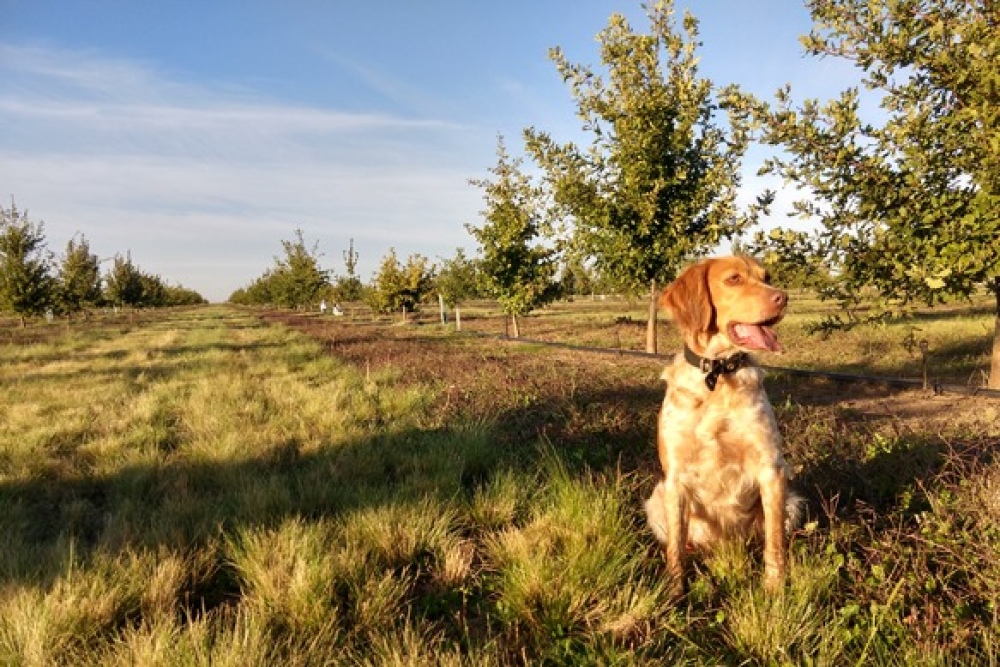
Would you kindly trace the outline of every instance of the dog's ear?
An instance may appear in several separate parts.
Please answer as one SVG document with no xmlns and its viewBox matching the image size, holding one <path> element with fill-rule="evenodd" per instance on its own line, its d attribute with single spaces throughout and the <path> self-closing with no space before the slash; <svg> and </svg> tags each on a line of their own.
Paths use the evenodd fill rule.
<svg viewBox="0 0 1000 667">
<path fill-rule="evenodd" d="M 682 331 L 696 333 L 710 331 L 714 316 L 714 310 L 708 285 L 708 271 L 711 260 L 704 260 L 685 269 L 662 293 L 659 302 L 661 307 L 667 310 Z"/>
</svg>

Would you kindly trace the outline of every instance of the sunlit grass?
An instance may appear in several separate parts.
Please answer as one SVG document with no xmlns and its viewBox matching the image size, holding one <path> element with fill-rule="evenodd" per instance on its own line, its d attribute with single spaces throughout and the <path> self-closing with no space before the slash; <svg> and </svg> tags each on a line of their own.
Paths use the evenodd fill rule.
<svg viewBox="0 0 1000 667">
<path fill-rule="evenodd" d="M 692 564 L 684 598 L 669 599 L 664 566 L 640 512 L 655 472 L 652 432 L 621 427 L 617 402 L 638 400 L 642 393 L 604 396 L 586 383 L 609 367 L 546 367 L 543 350 L 503 355 L 502 364 L 543 361 L 526 385 L 506 387 L 503 402 L 467 392 L 468 412 L 442 413 L 447 390 L 404 364 L 351 365 L 300 333 L 281 326 L 264 326 L 249 312 L 214 307 L 47 330 L 35 338 L 0 348 L 0 665 L 197 665 L 843 664 L 996 663 L 1000 564 L 1000 471 L 986 453 L 1000 441 L 995 405 L 916 421 L 889 414 L 883 422 L 863 422 L 851 407 L 810 403 L 807 385 L 776 406 L 790 460 L 810 501 L 808 528 L 792 541 L 789 584 L 778 596 L 761 591 L 759 550 L 735 544 Z M 893 357 L 895 329 L 828 338 L 841 360 Z M 965 346 L 983 314 L 974 311 L 925 322 L 932 349 Z M 457 338 L 427 326 L 423 333 L 467 365 L 496 351 L 494 342 Z M 530 324 L 556 332 L 586 328 L 579 303 Z M 511 437 L 511 418 L 542 420 L 523 442 Z M 786 345 L 805 335 L 806 315 L 784 322 Z M 648 466 L 622 469 L 621 453 L 648 449 Z M 607 433 L 627 433 L 635 442 L 594 441 Z M 634 386 L 658 388 L 654 374 L 635 376 Z"/>
</svg>

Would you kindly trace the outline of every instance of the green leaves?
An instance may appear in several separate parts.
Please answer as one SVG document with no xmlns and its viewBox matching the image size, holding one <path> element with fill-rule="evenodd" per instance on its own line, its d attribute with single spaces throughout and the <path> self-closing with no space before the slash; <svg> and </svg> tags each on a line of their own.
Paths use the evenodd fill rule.
<svg viewBox="0 0 1000 667">
<path fill-rule="evenodd" d="M 275 265 L 246 287 L 236 291 L 229 299 L 235 303 L 260 304 L 275 304 L 292 308 L 303 308 L 318 302 L 320 291 L 329 285 L 329 271 L 320 268 L 319 260 L 321 256 L 317 241 L 311 248 L 307 246 L 301 229 L 295 229 L 295 240 L 281 240 L 284 256 L 275 257 Z"/>
<path fill-rule="evenodd" d="M 129 252 L 124 257 L 120 254 L 115 256 L 112 267 L 105 278 L 106 286 L 106 294 L 109 301 L 116 305 L 126 305 L 135 307 L 141 304 L 143 299 L 143 274 L 133 262 Z"/>
<path fill-rule="evenodd" d="M 90 252 L 88 240 L 81 235 L 79 241 L 72 239 L 67 243 L 66 251 L 59 267 L 58 282 L 60 307 L 68 313 L 76 313 L 97 305 L 101 299 L 101 280 L 98 256 Z"/>
<path fill-rule="evenodd" d="M 459 305 L 462 301 L 475 296 L 478 292 L 478 282 L 480 278 L 480 269 L 478 261 L 467 258 L 463 249 L 458 248 L 454 257 L 443 262 L 434 281 L 436 290 L 441 296 L 445 304 L 451 307 Z"/>
<path fill-rule="evenodd" d="M 823 292 L 840 300 L 846 310 L 866 288 L 878 296 L 866 318 L 876 320 L 904 312 L 920 301 L 929 305 L 951 298 L 966 297 L 984 283 L 1000 295 L 1000 73 L 1000 34 L 994 4 L 985 0 L 809 0 L 815 28 L 803 42 L 810 53 L 850 58 L 860 69 L 867 94 L 880 96 L 882 126 L 862 122 L 859 111 L 860 90 L 851 88 L 825 105 L 810 99 L 795 109 L 788 88 L 778 91 L 774 109 L 758 103 L 751 106 L 766 143 L 784 148 L 784 154 L 767 162 L 767 170 L 806 190 L 810 198 L 795 205 L 798 215 L 820 225 L 814 251 L 838 279 Z M 1000 388 L 1000 317 L 995 335 L 990 386 Z"/>
<path fill-rule="evenodd" d="M 295 229 L 295 240 L 281 240 L 285 257 L 277 257 L 275 269 L 272 275 L 272 295 L 279 304 L 287 307 L 300 308 L 315 302 L 320 290 L 328 284 L 328 272 L 320 268 L 318 242 L 314 243 L 311 249 L 307 247 L 301 229 Z"/>
<path fill-rule="evenodd" d="M 967 296 L 977 285 L 1000 273 L 1000 209 L 997 205 L 1000 168 L 997 77 L 1000 40 L 984 3 L 953 0 L 896 1 L 814 0 L 809 3 L 816 27 L 805 42 L 809 52 L 851 58 L 863 70 L 865 89 L 880 96 L 885 119 L 881 128 L 861 121 L 858 89 L 850 89 L 825 105 L 811 99 L 794 109 L 789 90 L 779 91 L 775 109 L 755 109 L 767 143 L 784 148 L 786 154 L 769 162 L 771 171 L 804 188 L 819 205 L 804 203 L 797 210 L 820 223 L 827 264 L 840 275 L 844 291 L 874 286 L 885 303 L 919 301 L 931 303 L 946 296 Z"/>
<path fill-rule="evenodd" d="M 390 248 L 389 253 L 384 257 L 380 268 L 373 281 L 372 289 L 368 294 L 372 308 L 377 312 L 388 313 L 405 309 L 409 312 L 415 311 L 432 286 L 432 267 L 426 258 L 418 254 L 409 255 L 405 265 L 399 262 L 394 248 Z"/>
<path fill-rule="evenodd" d="M 20 212 L 13 203 L 10 209 L 0 208 L 0 310 L 9 310 L 21 317 L 23 322 L 26 316 L 41 314 L 52 305 L 55 284 L 50 272 L 50 261 L 45 249 L 44 225 L 31 222 L 26 212 Z"/>
<path fill-rule="evenodd" d="M 495 178 L 469 181 L 483 190 L 486 207 L 483 212 L 484 224 L 479 227 L 467 225 L 469 231 L 480 244 L 482 255 L 481 267 L 485 290 L 496 298 L 505 313 L 516 316 L 526 314 L 532 310 L 553 300 L 558 293 L 555 282 L 557 254 L 555 248 L 542 242 L 543 232 L 551 230 L 543 191 L 533 183 L 530 177 L 521 171 L 521 159 L 509 157 L 502 136 L 498 138 L 497 164 L 489 170 Z"/>
<path fill-rule="evenodd" d="M 740 231 L 752 218 L 736 215 L 735 196 L 739 181 L 739 165 L 748 143 L 749 98 L 728 87 L 715 100 L 713 82 L 698 77 L 698 22 L 688 13 L 678 28 L 672 1 L 659 1 L 647 6 L 650 34 L 635 33 L 624 17 L 612 15 L 607 28 L 598 35 L 606 78 L 594 74 L 589 66 L 569 63 L 559 48 L 549 52 L 575 99 L 584 130 L 593 137 L 589 149 L 557 142 L 548 134 L 531 127 L 525 131 L 526 148 L 541 167 L 561 215 L 574 221 L 574 246 L 583 254 L 594 258 L 599 271 L 633 292 L 646 288 L 651 280 L 668 281 L 685 261 Z M 728 117 L 724 123 L 718 113 L 723 108 Z"/>
</svg>

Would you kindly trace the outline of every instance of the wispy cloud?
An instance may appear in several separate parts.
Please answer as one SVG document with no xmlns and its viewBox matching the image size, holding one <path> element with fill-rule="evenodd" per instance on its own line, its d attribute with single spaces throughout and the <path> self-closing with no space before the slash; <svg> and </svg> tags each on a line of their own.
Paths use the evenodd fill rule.
<svg viewBox="0 0 1000 667">
<path fill-rule="evenodd" d="M 219 299 L 262 272 L 296 225 L 321 242 L 334 257 L 350 236 L 362 251 L 362 269 L 372 269 L 390 244 L 403 253 L 443 254 L 469 242 L 462 227 L 479 211 L 478 194 L 465 180 L 480 173 L 492 155 L 493 137 L 487 133 L 480 138 L 475 129 L 433 119 L 400 116 L 376 110 L 364 113 L 282 104 L 251 91 L 228 86 L 219 90 L 172 80 L 141 63 L 117 61 L 99 55 L 11 45 L 0 47 L 0 124 L 11 129 L 0 138 L 0 184 L 46 222 L 50 245 L 56 249 L 76 231 L 83 231 L 94 245 L 115 253 L 130 249 L 139 264 Z M 218 258 L 237 245 L 245 252 L 221 266 Z"/>
</svg>

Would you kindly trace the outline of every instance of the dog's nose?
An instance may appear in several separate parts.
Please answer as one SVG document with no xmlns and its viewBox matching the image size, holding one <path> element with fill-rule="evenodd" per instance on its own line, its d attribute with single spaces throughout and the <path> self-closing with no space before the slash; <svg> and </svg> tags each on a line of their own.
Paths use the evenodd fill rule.
<svg viewBox="0 0 1000 667">
<path fill-rule="evenodd" d="M 777 307 L 782 308 L 786 307 L 788 300 L 788 296 L 786 292 L 777 289 L 771 297 L 772 301 Z"/>
</svg>

